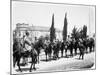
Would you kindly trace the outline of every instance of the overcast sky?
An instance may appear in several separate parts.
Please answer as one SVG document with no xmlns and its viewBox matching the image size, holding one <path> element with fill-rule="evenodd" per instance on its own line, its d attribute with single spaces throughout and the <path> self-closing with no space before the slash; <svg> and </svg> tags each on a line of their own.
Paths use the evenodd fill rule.
<svg viewBox="0 0 100 75">
<path fill-rule="evenodd" d="M 92 6 L 87 6 L 73 5 L 55 4 L 41 3 L 31 2 L 27 2 L 13 1 L 12 4 L 12 25 L 14 30 L 15 28 L 17 23 L 28 23 L 29 25 L 40 26 L 50 27 L 52 22 L 52 15 L 54 12 L 54 20 L 55 28 L 57 28 L 61 30 L 63 29 L 64 21 L 65 13 L 67 13 L 67 17 L 66 15 L 68 22 L 68 33 L 71 33 L 72 30 L 75 25 L 77 28 L 81 28 L 83 25 L 87 25 L 88 29 L 88 35 L 90 32 L 93 33 L 95 32 L 95 8 Z"/>
</svg>

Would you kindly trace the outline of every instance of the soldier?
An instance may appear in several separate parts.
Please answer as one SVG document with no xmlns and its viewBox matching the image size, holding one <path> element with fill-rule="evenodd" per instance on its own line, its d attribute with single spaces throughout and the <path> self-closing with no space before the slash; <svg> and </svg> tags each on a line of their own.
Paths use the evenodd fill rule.
<svg viewBox="0 0 100 75">
<path fill-rule="evenodd" d="M 27 33 L 26 31 L 26 36 L 24 38 L 24 51 L 30 51 L 31 49 L 31 41 L 29 35 L 28 31 Z"/>
<path fill-rule="evenodd" d="M 61 57 L 63 57 L 63 53 L 65 45 L 63 40 L 63 42 L 61 44 Z"/>
<path fill-rule="evenodd" d="M 31 47 L 31 41 L 29 37 L 29 33 L 27 32 L 26 32 L 26 37 L 24 34 L 23 39 L 23 50 L 25 54 L 29 53 L 30 52 L 32 48 Z M 28 60 L 27 58 L 23 58 L 23 63 L 24 65 L 27 64 Z"/>
<path fill-rule="evenodd" d="M 82 59 L 84 59 L 84 54 L 85 46 L 83 44 L 83 40 L 81 39 L 79 39 L 79 47 L 80 53 L 79 60 L 82 56 Z"/>
</svg>

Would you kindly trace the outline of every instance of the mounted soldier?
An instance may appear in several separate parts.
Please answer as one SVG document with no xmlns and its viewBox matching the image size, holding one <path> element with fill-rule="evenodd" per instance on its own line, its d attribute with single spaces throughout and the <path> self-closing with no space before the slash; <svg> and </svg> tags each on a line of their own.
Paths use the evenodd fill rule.
<svg viewBox="0 0 100 75">
<path fill-rule="evenodd" d="M 73 40 L 72 39 L 68 34 L 68 38 L 65 44 L 65 52 L 67 57 L 67 50 L 71 51 L 70 52 L 70 56 L 73 56 Z"/>
<path fill-rule="evenodd" d="M 29 58 L 30 57 L 32 59 L 32 63 L 31 62 L 30 73 L 32 71 L 32 66 L 34 70 L 37 69 L 35 68 L 35 65 L 37 63 L 37 54 L 36 51 L 34 50 L 34 47 L 32 47 L 31 41 L 28 41 L 30 38 L 29 38 L 29 33 L 26 33 L 26 36 L 23 36 L 23 38 L 21 38 L 21 36 L 16 37 L 16 40 L 14 41 L 14 44 L 13 44 L 13 50 L 14 52 L 13 52 L 13 65 L 15 67 L 16 63 L 19 69 L 19 71 L 21 71 L 22 72 L 21 67 L 20 67 L 20 60 L 21 60 L 21 58 L 23 58 L 23 63 L 25 67 L 25 64 L 27 64 L 27 61 L 26 58 Z M 28 39 L 29 38 L 29 39 Z M 29 46 L 29 47 L 28 47 Z"/>
<path fill-rule="evenodd" d="M 25 36 L 24 34 L 22 41 L 23 41 L 23 49 L 22 49 L 25 54 L 27 54 L 31 51 L 32 47 L 31 45 L 32 43 L 30 39 L 29 34 L 27 31 Z M 23 63 L 24 65 L 27 64 L 28 60 L 27 58 L 23 58 Z"/>
<path fill-rule="evenodd" d="M 26 36 L 23 37 L 24 42 L 23 40 L 24 51 L 30 51 L 31 49 L 31 43 L 32 43 L 30 39 L 29 34 L 30 33 L 26 32 Z"/>
<path fill-rule="evenodd" d="M 59 54 L 60 46 L 59 40 L 55 40 L 54 47 L 53 46 L 54 53 L 54 57 L 55 59 L 59 58 Z"/>
<path fill-rule="evenodd" d="M 75 55 L 77 55 L 77 51 L 78 45 L 78 39 L 73 38 L 73 47 Z"/>
</svg>

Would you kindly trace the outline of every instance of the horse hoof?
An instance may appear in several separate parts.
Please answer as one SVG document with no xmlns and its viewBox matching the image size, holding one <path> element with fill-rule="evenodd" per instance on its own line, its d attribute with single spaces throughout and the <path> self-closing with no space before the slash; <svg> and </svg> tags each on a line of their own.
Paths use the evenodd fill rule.
<svg viewBox="0 0 100 75">
<path fill-rule="evenodd" d="M 36 70 L 36 68 L 32 68 L 35 70 Z"/>
<path fill-rule="evenodd" d="M 22 72 L 22 70 L 19 71 Z"/>
</svg>

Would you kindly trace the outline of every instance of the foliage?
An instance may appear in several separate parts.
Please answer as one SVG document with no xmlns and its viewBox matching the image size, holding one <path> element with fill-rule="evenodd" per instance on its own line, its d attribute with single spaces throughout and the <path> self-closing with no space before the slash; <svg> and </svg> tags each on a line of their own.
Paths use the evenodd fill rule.
<svg viewBox="0 0 100 75">
<path fill-rule="evenodd" d="M 45 40 L 50 40 L 50 36 L 48 35 L 46 35 L 45 38 Z"/>
<path fill-rule="evenodd" d="M 80 31 L 75 27 L 73 28 L 71 36 L 73 36 L 71 37 L 77 39 L 82 38 L 86 38 L 87 36 L 87 26 L 85 24 Z"/>
<path fill-rule="evenodd" d="M 87 37 L 87 26 L 85 24 L 83 27 L 83 32 L 82 37 L 85 38 Z"/>
<path fill-rule="evenodd" d="M 80 33 L 75 26 L 72 31 L 72 35 L 71 33 L 72 38 L 78 39 L 79 37 L 80 39 Z"/>
</svg>

